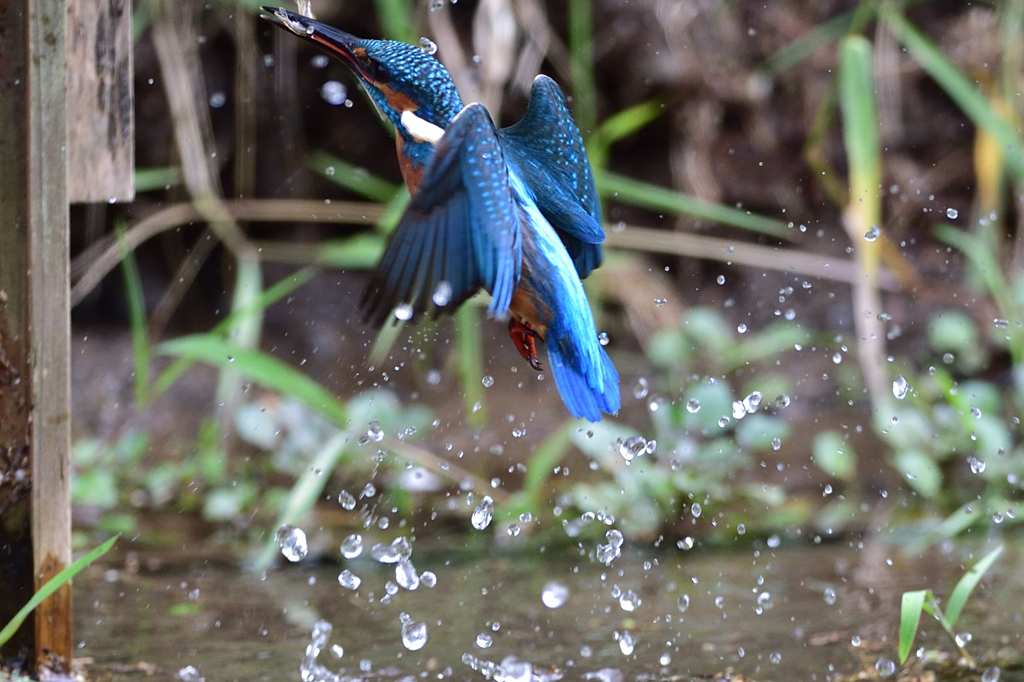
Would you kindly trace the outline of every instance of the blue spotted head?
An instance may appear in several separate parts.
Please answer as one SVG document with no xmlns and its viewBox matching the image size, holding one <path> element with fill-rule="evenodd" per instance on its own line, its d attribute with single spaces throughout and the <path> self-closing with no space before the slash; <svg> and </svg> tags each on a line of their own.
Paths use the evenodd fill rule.
<svg viewBox="0 0 1024 682">
<path fill-rule="evenodd" d="M 310 18 L 279 8 L 264 7 L 264 18 L 287 29 L 345 63 L 357 77 L 374 102 L 382 116 L 390 120 L 408 143 L 419 143 L 402 123 L 402 115 L 407 112 L 443 130 L 462 108 L 461 100 L 449 74 L 442 64 L 419 48 L 400 42 L 385 40 L 361 39 Z"/>
</svg>

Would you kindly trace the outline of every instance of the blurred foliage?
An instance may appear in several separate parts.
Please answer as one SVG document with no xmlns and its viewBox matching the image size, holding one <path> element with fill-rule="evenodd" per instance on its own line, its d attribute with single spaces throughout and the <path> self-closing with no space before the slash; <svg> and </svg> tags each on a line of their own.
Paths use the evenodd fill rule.
<svg viewBox="0 0 1024 682">
<path fill-rule="evenodd" d="M 661 93 L 647 77 L 633 99 L 613 96 L 596 72 L 602 48 L 591 2 L 571 0 L 566 6 L 564 33 L 574 112 L 586 138 L 607 216 L 636 218 L 669 214 L 734 228 L 763 244 L 800 241 L 807 233 L 774 210 L 800 201 L 846 225 L 859 277 L 878 293 L 880 261 L 918 287 L 894 245 L 904 216 L 885 190 L 897 164 L 885 128 L 884 85 L 876 66 L 887 54 L 867 36 L 885 30 L 936 83 L 945 99 L 979 130 L 973 163 L 984 199 L 966 229 L 938 223 L 933 237 L 948 248 L 944 264 L 977 293 L 968 307 L 948 296 L 930 315 L 921 343 L 835 368 L 836 397 L 802 409 L 864 408 L 864 375 L 870 370 L 892 378 L 893 396 L 876 396 L 870 429 L 887 446 L 880 458 L 916 498 L 922 542 L 948 538 L 988 518 L 998 525 L 1020 517 L 1024 451 L 1018 417 L 1024 409 L 1024 284 L 1018 261 L 1006 258 L 1012 211 L 1004 184 L 1022 182 L 1020 113 L 1011 106 L 1021 79 L 1017 34 L 1006 30 L 991 87 L 985 86 L 899 10 L 923 3 L 862 2 L 852 11 L 823 20 L 761 60 L 744 82 L 723 80 L 735 63 L 725 53 L 697 82 L 721 80 L 716 123 L 723 131 L 747 127 L 758 144 L 744 151 L 751 168 L 796 136 L 806 180 L 794 197 L 778 200 L 779 184 L 737 177 L 760 202 L 753 211 L 726 190 L 713 200 L 678 190 L 680 177 L 698 177 L 702 168 L 684 164 L 700 151 L 689 146 L 652 160 L 658 143 L 644 142 L 642 172 L 632 176 L 616 154 L 659 126 L 679 126 L 696 80 Z M 801 398 L 798 382 L 778 368 L 803 348 L 842 342 L 833 330 L 807 328 L 788 317 L 754 330 L 706 304 L 682 311 L 680 321 L 658 326 L 634 353 L 627 343 L 607 349 L 624 370 L 623 394 L 642 402 L 643 411 L 593 425 L 567 421 L 544 436 L 518 465 L 523 487 L 497 502 L 501 530 L 547 519 L 565 541 L 600 533 L 613 524 L 632 537 L 677 536 L 692 547 L 692 532 L 713 536 L 768 535 L 803 525 L 839 530 L 860 512 L 860 497 L 870 490 L 865 463 L 872 453 L 855 449 L 848 432 L 826 427 L 794 437 L 790 405 Z M 310 267 L 265 288 L 257 259 L 239 260 L 229 315 L 206 333 L 177 336 L 158 344 L 147 336 L 145 289 L 134 255 L 119 236 L 133 345 L 136 410 L 145 410 L 198 361 L 239 382 L 224 381 L 219 415 L 211 416 L 177 461 L 147 462 L 152 437 L 128 427 L 105 440 L 83 439 L 75 446 L 75 504 L 104 511 L 100 527 L 112 531 L 134 528 L 133 509 L 175 507 L 218 524 L 298 524 L 331 489 L 372 478 L 382 490 L 361 496 L 357 524 L 370 525 L 378 518 L 373 499 L 404 516 L 446 509 L 467 517 L 469 496 L 482 494 L 488 481 L 487 463 L 456 473 L 448 459 L 410 445 L 437 425 L 433 410 L 376 389 L 343 400 L 299 369 L 260 349 L 262 314 L 314 276 Z M 368 231 L 318 242 L 311 265 L 366 270 L 372 266 L 409 201 L 408 191 L 368 168 L 376 151 L 357 162 L 327 153 L 350 133 L 331 133 L 299 155 L 297 165 L 342 193 L 387 205 L 380 222 Z M 481 381 L 485 362 L 476 300 L 457 314 L 453 335 L 465 426 L 475 440 L 491 422 Z M 779 111 L 780 129 L 743 118 L 743 112 L 766 103 L 774 85 L 788 97 L 797 87 L 783 79 L 790 70 L 806 68 L 834 45 L 839 61 L 815 69 L 806 131 L 795 117 Z M 839 488 L 843 494 L 816 504 L 770 480 L 782 447 L 806 442 L 826 497 Z M 410 0 L 378 0 L 373 4 L 382 34 L 415 43 L 420 20 Z M 174 191 L 184 173 L 159 159 L 135 174 L 138 192 Z M 385 328 L 371 351 L 372 364 L 381 365 L 404 332 L 400 325 Z M 300 103 L 285 101 L 276 120 L 293 146 Z M 136 34 L 142 37 L 153 17 L 152 2 L 142 2 L 135 16 Z M 892 324 L 889 339 L 851 334 L 853 351 L 900 337 Z M 648 182 L 661 166 L 671 166 L 674 182 Z M 996 17 L 1008 26 L 1018 26 L 1020 17 L 1008 8 Z M 732 159 L 734 138 L 723 136 L 715 144 L 729 150 L 719 161 Z M 232 457 L 235 436 L 256 456 Z M 982 323 L 976 308 L 997 309 L 999 318 Z M 174 358 L 154 379 L 155 357 Z M 973 279 L 959 271 L 956 254 L 963 254 Z M 567 464 L 583 455 L 587 471 Z"/>
</svg>

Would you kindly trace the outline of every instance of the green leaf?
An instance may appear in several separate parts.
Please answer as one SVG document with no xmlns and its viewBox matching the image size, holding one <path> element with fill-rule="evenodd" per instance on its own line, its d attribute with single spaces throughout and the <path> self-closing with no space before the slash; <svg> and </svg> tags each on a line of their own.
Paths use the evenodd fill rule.
<svg viewBox="0 0 1024 682">
<path fill-rule="evenodd" d="M 183 181 L 183 175 L 179 166 L 166 167 L 134 168 L 134 186 L 136 194 L 157 190 L 163 190 L 179 184 Z"/>
<path fill-rule="evenodd" d="M 1018 179 L 1024 179 L 1024 141 L 1015 131 L 1012 125 L 999 116 L 992 108 L 984 94 L 950 62 L 930 40 L 900 14 L 888 6 L 881 14 L 888 27 L 913 57 L 972 121 L 995 138 L 1003 149 L 1007 166 Z"/>
<path fill-rule="evenodd" d="M 1006 548 L 1001 544 L 975 564 L 959 581 L 950 596 L 945 612 L 944 623 L 950 630 L 954 627 L 970 595 L 981 579 Z"/>
<path fill-rule="evenodd" d="M 813 448 L 814 460 L 818 467 L 827 473 L 843 480 L 851 480 L 855 474 L 856 466 L 856 455 L 851 445 L 845 441 L 839 433 L 834 431 L 822 431 L 815 438 Z"/>
<path fill-rule="evenodd" d="M 201 334 L 181 337 L 161 343 L 155 348 L 159 354 L 176 356 L 205 363 L 221 369 L 230 368 L 247 376 L 255 382 L 295 399 L 320 412 L 343 428 L 347 420 L 346 409 L 334 394 L 296 369 L 261 351 L 248 349 L 210 334 Z"/>
<path fill-rule="evenodd" d="M 840 102 L 843 115 L 844 144 L 849 166 L 850 203 L 860 217 L 865 231 L 880 223 L 880 209 L 879 188 L 881 180 L 881 163 L 878 121 L 871 45 L 862 35 L 846 37 L 840 44 L 839 63 Z"/>
<path fill-rule="evenodd" d="M 121 265 L 124 278 L 128 302 L 131 336 L 133 349 L 135 384 L 135 400 L 144 407 L 149 401 L 149 370 L 150 348 L 148 336 L 146 310 L 142 283 L 134 255 L 124 238 L 124 223 L 119 220 L 115 226 L 118 243 L 122 258 Z"/>
<path fill-rule="evenodd" d="M 686 215 L 723 224 L 785 240 L 792 239 L 793 233 L 784 222 L 730 207 L 705 201 L 696 197 L 608 172 L 595 172 L 598 189 L 606 198 L 652 210 Z"/>
<path fill-rule="evenodd" d="M 905 663 L 911 650 L 917 631 L 923 606 L 929 595 L 928 589 L 910 592 L 904 592 L 902 596 L 899 638 L 899 659 L 901 664 Z"/>
<path fill-rule="evenodd" d="M 67 567 L 45 583 L 14 616 L 0 632 L 0 646 L 6 643 L 15 633 L 30 613 L 44 600 L 51 595 L 76 576 L 80 572 L 109 550 L 116 542 L 119 536 L 114 536 Z"/>
<path fill-rule="evenodd" d="M 898 451 L 894 459 L 894 465 L 904 476 L 912 488 L 924 497 L 931 498 L 935 497 L 941 490 L 942 476 L 940 469 L 934 460 L 920 450 L 912 449 Z"/>
<path fill-rule="evenodd" d="M 306 516 L 322 493 L 331 473 L 353 437 L 349 432 L 343 431 L 335 435 L 322 447 L 308 467 L 296 482 L 278 519 L 277 529 L 286 524 L 298 526 Z M 254 572 L 259 573 L 270 567 L 278 551 L 276 536 L 271 533 L 254 566 Z"/>
<path fill-rule="evenodd" d="M 364 168 L 359 167 L 323 151 L 314 151 L 308 160 L 310 167 L 323 177 L 347 189 L 368 199 L 382 203 L 386 203 L 392 199 L 399 190 L 399 186 L 372 174 Z"/>
</svg>

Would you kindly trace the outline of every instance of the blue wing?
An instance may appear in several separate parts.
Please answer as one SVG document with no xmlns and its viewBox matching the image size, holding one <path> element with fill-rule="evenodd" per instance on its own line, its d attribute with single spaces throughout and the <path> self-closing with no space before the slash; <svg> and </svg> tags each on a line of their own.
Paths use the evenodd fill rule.
<svg viewBox="0 0 1024 682">
<path fill-rule="evenodd" d="M 521 273 L 521 231 L 518 208 L 509 186 L 508 169 L 491 117 L 481 104 L 470 104 L 453 119 L 435 149 L 417 191 L 390 240 L 360 304 L 365 319 L 381 325 L 398 306 L 406 307 L 402 318 L 415 318 L 430 310 L 453 310 L 482 287 L 493 295 L 488 314 L 499 316 L 506 314 Z"/>
<path fill-rule="evenodd" d="M 558 84 L 546 76 L 540 74 L 534 81 L 528 108 L 523 118 L 516 124 L 500 130 L 498 134 L 510 163 L 533 193 L 538 207 L 559 234 L 573 261 L 580 278 L 584 278 L 601 263 L 603 256 L 601 244 L 604 239 L 597 191 L 580 132 L 568 108 Z"/>
</svg>

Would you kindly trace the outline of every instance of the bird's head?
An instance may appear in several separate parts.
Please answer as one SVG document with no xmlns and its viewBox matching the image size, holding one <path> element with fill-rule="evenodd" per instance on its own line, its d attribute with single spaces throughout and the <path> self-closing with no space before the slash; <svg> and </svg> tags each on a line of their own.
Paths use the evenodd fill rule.
<svg viewBox="0 0 1024 682">
<path fill-rule="evenodd" d="M 402 125 L 402 116 L 408 112 L 442 130 L 463 107 L 451 77 L 442 64 L 421 49 L 405 43 L 387 40 L 361 39 L 310 18 L 279 8 L 264 7 L 264 18 L 287 29 L 343 61 L 357 77 L 376 105 L 382 116 L 388 118 L 402 135 L 414 141 L 407 127 Z"/>
</svg>

